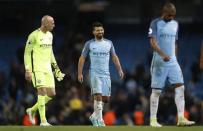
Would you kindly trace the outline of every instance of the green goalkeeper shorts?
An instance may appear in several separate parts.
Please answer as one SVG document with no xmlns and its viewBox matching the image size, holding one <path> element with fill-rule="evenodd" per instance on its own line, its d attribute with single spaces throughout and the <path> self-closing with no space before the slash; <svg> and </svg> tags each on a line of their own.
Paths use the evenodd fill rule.
<svg viewBox="0 0 203 131">
<path fill-rule="evenodd" d="M 45 87 L 48 88 L 54 88 L 55 86 L 55 82 L 54 77 L 52 72 L 33 72 L 32 75 L 32 81 L 35 88 Z"/>
</svg>

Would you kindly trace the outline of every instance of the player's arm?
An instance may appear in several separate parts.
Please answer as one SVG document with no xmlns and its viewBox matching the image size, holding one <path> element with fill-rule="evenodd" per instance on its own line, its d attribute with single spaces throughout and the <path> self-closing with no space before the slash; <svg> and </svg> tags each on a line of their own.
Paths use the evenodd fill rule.
<svg viewBox="0 0 203 131">
<path fill-rule="evenodd" d="M 200 69 L 203 70 L 203 41 L 202 43 L 200 53 Z"/>
<path fill-rule="evenodd" d="M 175 54 L 177 58 L 178 55 L 178 46 L 177 42 L 178 38 L 179 26 L 178 24 L 176 35 L 175 38 L 176 39 L 175 46 Z"/>
<path fill-rule="evenodd" d="M 150 37 L 150 42 L 152 49 L 158 53 L 162 58 L 164 61 L 169 61 L 170 59 L 170 57 L 163 52 L 159 47 L 155 38 L 154 37 Z"/>
<path fill-rule="evenodd" d="M 175 48 L 175 52 L 177 58 L 178 55 L 178 48 L 177 43 L 176 41 Z"/>
<path fill-rule="evenodd" d="M 85 43 L 85 45 L 83 49 L 80 57 L 78 63 L 78 80 L 81 84 L 83 81 L 83 72 L 82 74 L 84 65 L 87 55 L 89 54 L 89 49 L 90 43 L 86 42 L 88 43 Z"/>
<path fill-rule="evenodd" d="M 112 60 L 118 72 L 121 79 L 123 79 L 124 75 L 124 73 L 123 73 L 121 65 L 118 57 L 115 52 L 115 50 L 113 44 L 112 44 L 111 48 L 111 52 Z"/>
<path fill-rule="evenodd" d="M 157 43 L 156 37 L 157 35 L 157 29 L 156 20 L 155 20 L 151 22 L 148 34 L 149 39 L 150 37 L 150 42 L 152 49 L 160 55 L 164 61 L 169 61 L 170 59 L 170 57 L 165 54 L 159 47 Z"/>
<path fill-rule="evenodd" d="M 112 60 L 114 64 L 115 65 L 121 79 L 123 79 L 124 75 L 124 73 L 123 73 L 121 65 L 119 59 L 117 55 L 112 55 Z"/>
<path fill-rule="evenodd" d="M 30 34 L 26 43 L 25 49 L 24 52 L 24 58 L 25 74 L 25 79 L 30 82 L 32 78 L 32 72 L 33 70 L 32 71 L 33 68 L 32 62 L 33 58 L 32 60 L 33 55 L 32 57 L 33 46 L 35 43 L 34 44 L 35 40 L 33 32 L 32 34 Z"/>
<path fill-rule="evenodd" d="M 53 51 L 52 49 L 51 60 L 51 64 L 54 70 L 54 72 L 53 72 L 56 79 L 59 81 L 63 80 L 63 79 L 65 75 L 66 74 L 62 73 L 58 66 L 54 55 Z"/>
<path fill-rule="evenodd" d="M 81 84 L 83 81 L 83 72 L 82 74 L 84 65 L 86 59 L 87 58 L 81 55 L 78 62 L 78 80 Z"/>
</svg>

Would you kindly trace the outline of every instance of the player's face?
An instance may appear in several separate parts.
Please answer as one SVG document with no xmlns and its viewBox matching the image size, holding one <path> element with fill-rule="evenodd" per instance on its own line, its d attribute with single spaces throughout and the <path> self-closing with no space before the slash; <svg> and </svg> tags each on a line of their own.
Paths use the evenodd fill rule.
<svg viewBox="0 0 203 131">
<path fill-rule="evenodd" d="M 104 31 L 103 27 L 94 27 L 93 34 L 97 40 L 98 38 L 99 40 L 103 38 L 104 32 Z"/>
<path fill-rule="evenodd" d="M 55 26 L 54 19 L 52 18 L 50 18 L 47 23 L 46 27 L 48 31 L 52 31 Z"/>
<path fill-rule="evenodd" d="M 165 22 L 166 21 L 170 21 L 174 19 L 176 14 L 174 11 L 170 11 L 172 12 L 165 12 L 163 17 L 164 17 Z"/>
</svg>

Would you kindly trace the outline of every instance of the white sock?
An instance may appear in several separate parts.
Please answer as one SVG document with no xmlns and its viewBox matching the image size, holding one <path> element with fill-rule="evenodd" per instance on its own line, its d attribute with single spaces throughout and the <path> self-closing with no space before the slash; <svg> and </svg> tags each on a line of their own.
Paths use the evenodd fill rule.
<svg viewBox="0 0 203 131">
<path fill-rule="evenodd" d="M 156 119 L 157 117 L 157 113 L 159 101 L 159 97 L 161 93 L 161 90 L 153 89 L 152 88 L 152 92 L 150 98 L 150 118 L 153 119 L 151 118 L 155 119 L 154 118 Z"/>
<path fill-rule="evenodd" d="M 102 107 L 103 103 L 102 105 L 103 102 L 102 101 L 98 101 L 94 100 L 94 111 L 92 115 L 95 116 L 100 120 L 102 120 L 102 115 L 103 105 Z"/>
<path fill-rule="evenodd" d="M 96 100 L 94 100 L 94 102 L 93 106 L 94 112 L 92 114 L 93 117 L 97 117 L 97 115 L 95 111 L 97 107 L 96 102 Z"/>
<path fill-rule="evenodd" d="M 178 117 L 184 117 L 184 111 L 185 105 L 184 90 L 184 86 L 180 86 L 180 87 L 175 88 L 175 102 L 177 107 Z"/>
</svg>

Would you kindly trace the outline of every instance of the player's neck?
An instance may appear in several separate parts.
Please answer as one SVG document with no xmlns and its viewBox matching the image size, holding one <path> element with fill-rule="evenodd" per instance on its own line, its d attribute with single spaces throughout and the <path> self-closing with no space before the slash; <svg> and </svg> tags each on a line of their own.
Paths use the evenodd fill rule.
<svg viewBox="0 0 203 131">
<path fill-rule="evenodd" d="M 103 41 L 103 38 L 99 39 L 95 37 L 95 40 L 98 41 Z"/>
<path fill-rule="evenodd" d="M 46 33 L 48 31 L 42 26 L 41 25 L 40 30 L 44 33 Z"/>
</svg>

